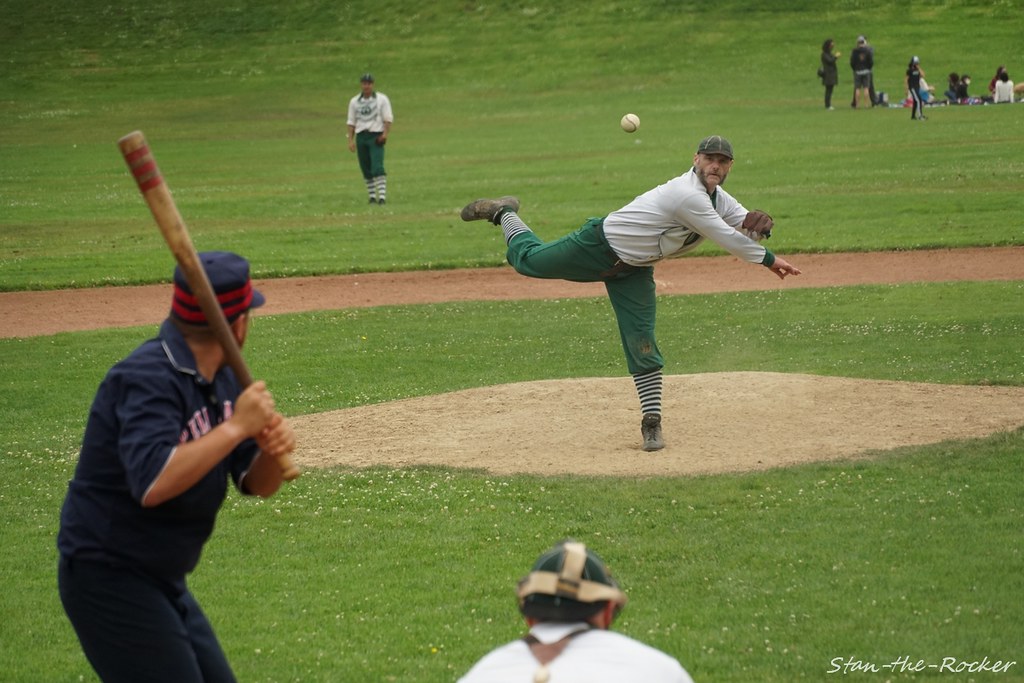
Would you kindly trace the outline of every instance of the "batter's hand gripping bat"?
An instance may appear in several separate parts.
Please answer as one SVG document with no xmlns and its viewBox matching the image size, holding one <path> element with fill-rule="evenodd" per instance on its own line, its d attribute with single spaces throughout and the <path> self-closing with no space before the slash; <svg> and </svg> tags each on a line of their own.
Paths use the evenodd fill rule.
<svg viewBox="0 0 1024 683">
<path fill-rule="evenodd" d="M 233 370 L 243 388 L 248 387 L 254 380 L 241 354 L 237 341 L 232 333 L 185 225 L 168 188 L 163 179 L 143 134 L 139 131 L 133 131 L 119 140 L 118 145 L 166 241 L 226 355 L 227 363 Z M 277 459 L 285 480 L 292 480 L 299 476 L 299 470 L 287 454 Z"/>
</svg>

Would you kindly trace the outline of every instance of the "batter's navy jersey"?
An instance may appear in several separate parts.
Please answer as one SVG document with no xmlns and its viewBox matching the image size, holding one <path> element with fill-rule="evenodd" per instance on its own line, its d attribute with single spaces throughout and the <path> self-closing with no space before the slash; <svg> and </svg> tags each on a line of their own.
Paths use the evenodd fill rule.
<svg viewBox="0 0 1024 683">
<path fill-rule="evenodd" d="M 203 546 L 213 531 L 216 514 L 226 497 L 228 475 L 238 486 L 259 450 L 253 440 L 246 440 L 189 490 L 157 507 L 143 508 L 141 502 L 179 444 L 200 438 L 230 416 L 240 388 L 232 370 L 223 367 L 210 384 L 197 372 L 193 355 L 182 336 L 170 321 L 163 322 L 158 337 L 147 341 L 109 371 L 99 388 L 90 411 L 77 466 L 64 503 L 57 543 L 61 555 L 134 567 L 183 590 L 185 575 L 196 567 Z"/>
</svg>

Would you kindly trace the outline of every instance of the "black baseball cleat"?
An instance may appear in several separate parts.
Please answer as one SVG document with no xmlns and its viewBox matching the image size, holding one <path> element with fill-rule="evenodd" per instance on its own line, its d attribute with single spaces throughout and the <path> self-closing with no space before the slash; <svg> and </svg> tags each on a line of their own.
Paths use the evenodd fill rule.
<svg viewBox="0 0 1024 683">
<path fill-rule="evenodd" d="M 656 413 L 649 413 L 643 416 L 641 427 L 641 431 L 643 439 L 643 450 L 648 452 L 664 449 L 664 442 L 662 437 L 661 420 L 661 415 Z"/>
<path fill-rule="evenodd" d="M 465 206 L 460 214 L 463 221 L 487 220 L 497 225 L 500 221 L 500 214 L 507 210 L 517 213 L 521 205 L 519 199 L 512 196 L 506 196 L 496 199 L 479 199 Z"/>
</svg>

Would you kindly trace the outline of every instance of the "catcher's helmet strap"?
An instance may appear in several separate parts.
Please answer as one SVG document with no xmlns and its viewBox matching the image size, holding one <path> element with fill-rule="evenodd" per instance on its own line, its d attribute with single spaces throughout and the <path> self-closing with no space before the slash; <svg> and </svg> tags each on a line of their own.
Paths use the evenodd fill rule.
<svg viewBox="0 0 1024 683">
<path fill-rule="evenodd" d="M 566 581 L 575 581 L 583 578 L 587 556 L 585 547 L 582 543 L 576 542 L 568 542 L 564 544 L 565 553 L 562 568 L 559 576 Z"/>
<path fill-rule="evenodd" d="M 519 584 L 516 594 L 521 602 L 528 595 L 549 595 L 581 602 L 600 602 L 607 599 L 621 607 L 626 604 L 627 597 L 615 584 L 611 586 L 583 578 L 587 568 L 587 546 L 576 541 L 571 541 L 563 545 L 562 567 L 558 572 L 538 570 L 529 572 Z"/>
<path fill-rule="evenodd" d="M 616 587 L 583 579 L 587 556 L 585 544 L 570 541 L 564 545 L 565 553 L 560 573 L 537 571 L 532 572 L 520 582 L 517 593 L 520 600 L 531 594 L 549 595 L 568 598 L 579 602 L 590 603 L 607 600 L 623 605 L 628 601 L 626 595 Z"/>
<path fill-rule="evenodd" d="M 539 571 L 530 573 L 519 585 L 517 593 L 520 600 L 534 594 L 563 597 L 580 602 L 590 603 L 608 600 L 624 605 L 628 599 L 621 590 L 611 586 L 586 580 L 567 580 L 552 572 Z"/>
</svg>

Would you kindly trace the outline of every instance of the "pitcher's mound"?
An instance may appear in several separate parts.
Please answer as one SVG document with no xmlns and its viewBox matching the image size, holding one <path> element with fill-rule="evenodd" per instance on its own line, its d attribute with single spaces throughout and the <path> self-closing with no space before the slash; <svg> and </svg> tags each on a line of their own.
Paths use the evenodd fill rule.
<svg viewBox="0 0 1024 683">
<path fill-rule="evenodd" d="M 779 373 L 735 372 L 666 376 L 663 408 L 664 450 L 652 454 L 640 450 L 640 415 L 635 390 L 629 377 L 539 381 L 486 387 L 293 418 L 300 444 L 294 460 L 303 467 L 348 467 L 437 465 L 481 469 L 498 474 L 526 473 L 625 476 L 686 475 L 753 470 L 850 457 L 866 451 L 984 436 L 1024 425 L 1024 387 L 959 386 L 866 380 Z"/>
</svg>

